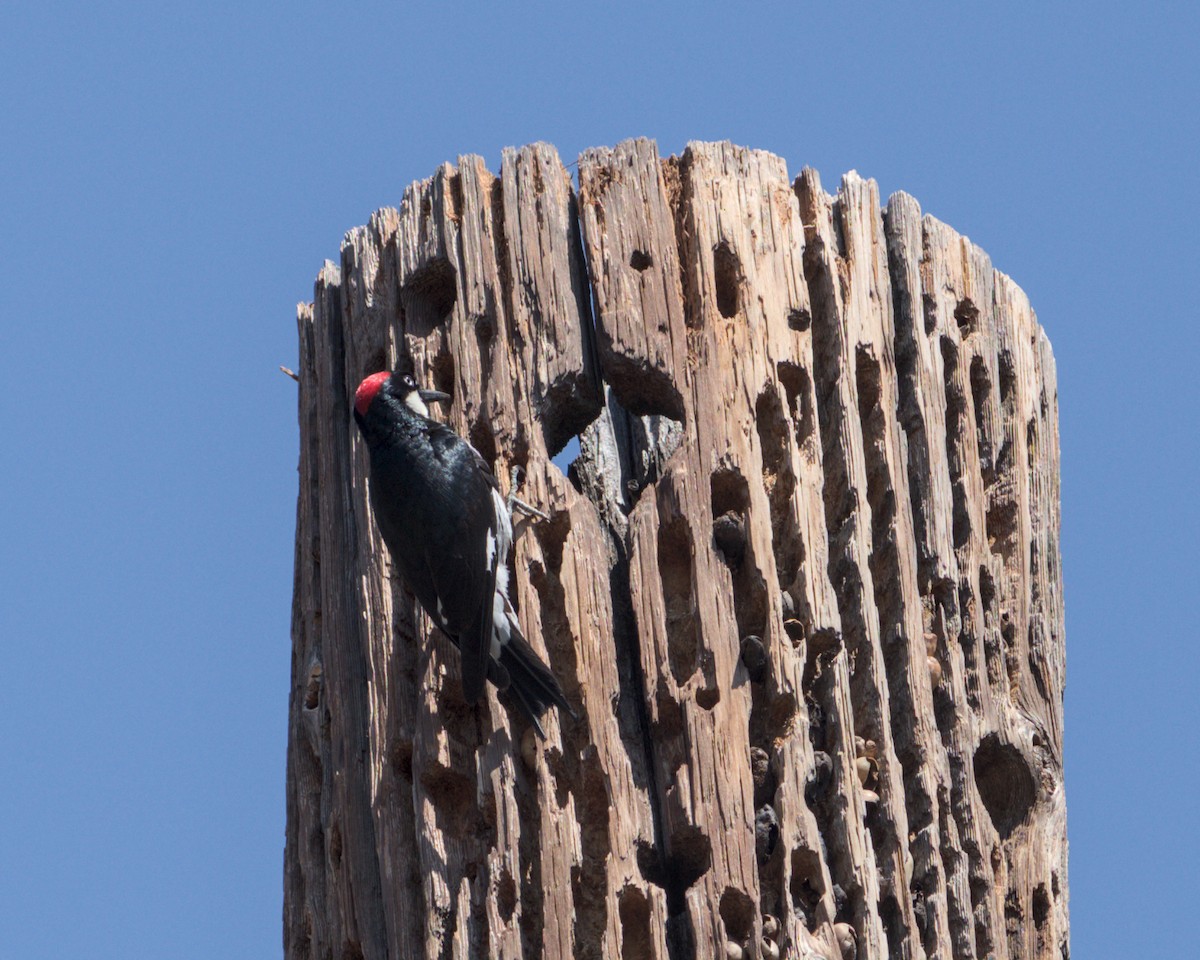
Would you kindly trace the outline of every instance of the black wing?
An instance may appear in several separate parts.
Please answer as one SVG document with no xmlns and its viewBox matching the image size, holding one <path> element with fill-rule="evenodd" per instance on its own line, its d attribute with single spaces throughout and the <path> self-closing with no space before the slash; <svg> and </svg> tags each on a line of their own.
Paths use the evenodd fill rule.
<svg viewBox="0 0 1200 960">
<path fill-rule="evenodd" d="M 445 468 L 440 475 L 446 478 L 446 489 L 435 491 L 435 500 L 445 503 L 445 515 L 456 522 L 432 525 L 448 532 L 440 541 L 429 544 L 429 566 L 446 630 L 457 638 L 461 654 L 463 695 L 468 704 L 477 701 L 485 689 L 493 632 L 493 615 L 498 566 L 508 558 L 495 556 L 499 522 L 496 516 L 495 477 L 477 452 L 447 426 L 430 421 L 429 437 L 433 453 Z"/>
</svg>

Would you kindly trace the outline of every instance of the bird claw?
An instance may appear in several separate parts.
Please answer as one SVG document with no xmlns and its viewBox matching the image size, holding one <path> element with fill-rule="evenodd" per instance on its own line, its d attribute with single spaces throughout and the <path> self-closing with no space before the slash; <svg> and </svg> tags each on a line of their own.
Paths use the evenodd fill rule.
<svg viewBox="0 0 1200 960">
<path fill-rule="evenodd" d="M 519 499 L 516 494 L 523 482 L 524 473 L 521 467 L 517 465 L 512 465 L 510 473 L 510 490 L 506 499 L 506 504 L 511 518 L 514 514 L 514 509 L 518 509 L 527 516 L 540 518 L 549 521 L 549 515 Z"/>
</svg>

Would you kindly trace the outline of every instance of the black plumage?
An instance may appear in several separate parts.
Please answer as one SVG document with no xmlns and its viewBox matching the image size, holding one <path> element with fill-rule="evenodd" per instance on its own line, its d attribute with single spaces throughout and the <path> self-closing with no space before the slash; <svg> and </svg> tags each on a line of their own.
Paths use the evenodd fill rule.
<svg viewBox="0 0 1200 960">
<path fill-rule="evenodd" d="M 544 737 L 539 717 L 553 704 L 573 713 L 555 677 L 524 638 L 508 597 L 507 555 L 512 538 L 511 518 L 493 473 L 477 451 L 445 425 L 429 418 L 426 401 L 450 399 L 444 394 L 419 389 L 407 362 L 391 374 L 376 374 L 363 381 L 356 394 L 354 416 L 370 453 L 370 498 L 374 516 L 396 566 L 430 618 L 460 648 L 464 699 L 473 704 L 483 693 L 485 679 L 510 692 Z"/>
</svg>

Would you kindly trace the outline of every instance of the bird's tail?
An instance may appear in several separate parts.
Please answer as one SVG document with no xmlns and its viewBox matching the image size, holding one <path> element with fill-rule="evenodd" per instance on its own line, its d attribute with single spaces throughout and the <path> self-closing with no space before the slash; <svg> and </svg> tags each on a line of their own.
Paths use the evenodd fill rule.
<svg viewBox="0 0 1200 960">
<path fill-rule="evenodd" d="M 545 740 L 545 732 L 539 719 L 552 705 L 557 706 L 577 720 L 577 715 L 567 700 L 556 678 L 523 636 L 514 631 L 501 649 L 500 663 L 507 673 L 510 682 L 508 688 L 519 705 L 529 718 L 540 736 Z"/>
</svg>

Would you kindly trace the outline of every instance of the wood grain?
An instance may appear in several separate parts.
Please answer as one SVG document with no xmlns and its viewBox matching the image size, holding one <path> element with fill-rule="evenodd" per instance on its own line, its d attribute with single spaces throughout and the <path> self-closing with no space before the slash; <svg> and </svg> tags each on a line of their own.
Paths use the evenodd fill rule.
<svg viewBox="0 0 1200 960">
<path fill-rule="evenodd" d="M 576 186 L 551 146 L 506 150 L 497 176 L 476 156 L 445 165 L 347 236 L 298 314 L 300 458 L 287 785 L 284 939 L 287 958 L 701 958 L 752 957 L 1055 958 L 1069 956 L 1066 820 L 1062 775 L 1063 610 L 1059 548 L 1057 396 L 1053 353 L 1023 292 L 976 247 L 900 193 L 882 206 L 874 183 L 849 173 L 832 196 L 809 169 L 792 181 L 782 158 L 724 143 L 697 143 L 663 160 L 650 140 L 585 151 Z M 550 714 L 544 744 L 492 689 L 476 709 L 461 701 L 456 656 L 393 574 L 368 506 L 365 451 L 350 423 L 350 398 L 361 377 L 392 365 L 406 351 L 429 384 L 454 395 L 446 419 L 494 465 L 505 489 L 512 465 L 525 471 L 523 495 L 551 518 L 519 525 L 512 561 L 515 599 L 526 635 L 553 665 L 580 719 Z M 566 477 L 550 460 L 575 435 L 581 451 Z"/>
</svg>

